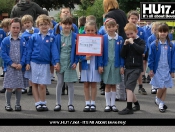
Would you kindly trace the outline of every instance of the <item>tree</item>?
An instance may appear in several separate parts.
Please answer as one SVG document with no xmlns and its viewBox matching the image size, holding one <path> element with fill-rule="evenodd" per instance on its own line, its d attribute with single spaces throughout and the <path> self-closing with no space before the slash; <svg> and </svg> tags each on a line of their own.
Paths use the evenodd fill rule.
<svg viewBox="0 0 175 132">
<path fill-rule="evenodd" d="M 129 12 L 131 10 L 136 10 L 139 6 L 140 8 L 140 2 L 149 2 L 151 1 L 149 0 L 118 0 L 119 4 L 119 8 L 123 10 L 124 12 L 125 10 L 125 13 Z M 165 2 L 165 0 L 152 0 L 151 2 Z M 174 2 L 174 0 L 166 0 L 166 2 Z"/>
<path fill-rule="evenodd" d="M 50 10 L 54 9 L 58 9 L 64 5 L 64 6 L 72 8 L 76 8 L 74 6 L 74 4 L 81 4 L 81 1 L 79 0 L 32 0 L 35 2 L 42 7 L 43 7 L 50 11 Z"/>
<path fill-rule="evenodd" d="M 3 13 L 9 13 L 9 15 L 14 4 L 14 0 L 1 0 L 0 7 L 0 15 Z"/>
<path fill-rule="evenodd" d="M 103 25 L 103 17 L 102 17 L 104 13 L 103 6 L 103 0 L 94 0 L 96 1 L 90 0 L 92 1 L 88 0 L 82 0 L 81 2 L 83 3 L 80 5 L 80 9 L 75 11 L 75 15 L 76 13 L 78 17 L 83 16 L 94 15 L 96 17 L 98 26 L 101 25 Z"/>
</svg>

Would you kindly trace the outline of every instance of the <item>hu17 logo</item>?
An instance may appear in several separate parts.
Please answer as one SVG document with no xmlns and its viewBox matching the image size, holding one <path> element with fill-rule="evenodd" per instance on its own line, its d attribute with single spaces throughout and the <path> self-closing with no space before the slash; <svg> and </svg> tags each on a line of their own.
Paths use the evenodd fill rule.
<svg viewBox="0 0 175 132">
<path fill-rule="evenodd" d="M 174 20 L 175 18 L 175 2 L 140 2 L 140 19 L 143 20 Z"/>
</svg>

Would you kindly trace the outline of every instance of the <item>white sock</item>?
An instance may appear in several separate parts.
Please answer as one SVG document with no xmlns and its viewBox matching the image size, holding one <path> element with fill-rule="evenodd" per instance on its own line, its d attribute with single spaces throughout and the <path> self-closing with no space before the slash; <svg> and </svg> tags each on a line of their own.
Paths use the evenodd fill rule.
<svg viewBox="0 0 175 132">
<path fill-rule="evenodd" d="M 112 91 L 111 94 L 112 94 L 111 97 L 111 105 L 110 106 L 116 105 L 115 104 L 116 91 Z"/>
<path fill-rule="evenodd" d="M 106 106 L 110 106 L 111 102 L 110 104 L 110 99 L 112 95 L 112 92 L 105 92 L 106 105 Z"/>
<path fill-rule="evenodd" d="M 161 101 L 156 95 L 155 100 L 158 105 L 159 105 Z"/>
<path fill-rule="evenodd" d="M 36 106 L 42 103 L 41 102 L 41 101 L 37 102 L 36 101 L 35 106 Z"/>
<path fill-rule="evenodd" d="M 85 101 L 86 105 L 90 105 L 91 104 L 90 101 Z"/>
<path fill-rule="evenodd" d="M 93 106 L 92 105 L 95 105 L 95 101 L 93 101 L 91 100 L 91 108 L 96 108 Z"/>
</svg>

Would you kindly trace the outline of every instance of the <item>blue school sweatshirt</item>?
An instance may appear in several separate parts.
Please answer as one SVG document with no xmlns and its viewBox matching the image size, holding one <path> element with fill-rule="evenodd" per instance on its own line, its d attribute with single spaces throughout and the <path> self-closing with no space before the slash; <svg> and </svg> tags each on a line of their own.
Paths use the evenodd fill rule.
<svg viewBox="0 0 175 132">
<path fill-rule="evenodd" d="M 124 60 L 120 55 L 124 41 L 122 37 L 120 36 L 118 36 L 118 38 L 115 42 L 115 63 L 114 63 L 116 68 L 119 67 L 124 67 Z M 108 34 L 106 34 L 102 37 L 104 38 L 103 51 L 103 56 L 100 58 L 102 58 L 102 62 L 103 66 L 107 66 L 108 64 Z"/>
<path fill-rule="evenodd" d="M 23 32 L 21 37 L 25 38 L 26 41 L 28 41 L 32 35 L 33 34 L 26 31 L 24 33 Z M 34 33 L 38 33 L 39 31 L 39 29 L 37 28 L 31 28 L 34 29 Z"/>
<path fill-rule="evenodd" d="M 13 62 L 12 61 L 10 57 L 9 58 L 10 48 L 10 43 L 11 35 L 6 37 L 5 37 L 2 42 L 1 45 L 2 54 L 2 58 L 4 61 L 4 71 L 6 71 L 7 66 L 11 66 Z M 26 42 L 24 38 L 20 38 L 20 56 L 21 58 L 20 63 L 22 66 L 22 71 L 25 71 L 25 65 L 26 49 Z"/>
<path fill-rule="evenodd" d="M 38 33 L 34 33 L 29 40 L 29 42 L 27 46 L 27 56 L 26 58 L 27 64 L 30 64 L 30 61 L 34 62 L 38 64 L 50 64 L 52 61 L 52 63 L 54 66 L 57 62 L 58 64 L 58 51 L 55 41 L 55 37 L 51 34 L 48 32 L 44 39 L 42 41 L 42 37 L 40 32 Z"/>
<path fill-rule="evenodd" d="M 73 63 L 77 64 L 79 60 L 79 58 L 76 54 L 76 33 L 72 32 L 72 34 L 71 39 L 72 37 L 71 43 L 72 47 L 71 48 L 71 57 L 70 55 L 71 59 L 70 58 L 71 61 L 71 65 L 75 64 Z M 60 59 L 61 49 L 61 35 L 59 34 L 58 33 L 55 37 L 55 41 L 58 51 L 58 63 L 60 63 Z"/>
<path fill-rule="evenodd" d="M 153 70 L 154 74 L 155 74 L 158 67 L 158 63 L 160 58 L 161 50 L 160 42 L 158 42 L 158 46 L 156 46 L 156 41 L 153 41 L 151 45 L 150 46 L 149 52 L 148 63 L 148 67 L 151 69 L 149 70 Z M 175 45 L 171 43 L 169 43 L 173 46 L 170 47 L 168 43 L 167 46 L 168 46 L 168 50 L 167 54 L 169 67 L 170 71 L 170 73 L 174 73 L 175 69 Z"/>
</svg>

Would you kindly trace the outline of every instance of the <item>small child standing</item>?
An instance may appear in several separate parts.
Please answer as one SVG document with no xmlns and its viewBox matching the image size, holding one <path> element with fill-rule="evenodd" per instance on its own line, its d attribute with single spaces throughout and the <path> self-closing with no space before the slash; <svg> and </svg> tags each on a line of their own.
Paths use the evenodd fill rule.
<svg viewBox="0 0 175 132">
<path fill-rule="evenodd" d="M 84 82 L 84 88 L 85 100 L 86 106 L 85 106 L 83 111 L 86 112 L 94 112 L 96 111 L 96 107 L 95 102 L 97 91 L 97 82 L 99 82 L 101 81 L 101 77 L 98 71 L 98 66 L 100 66 L 100 64 L 98 64 L 99 57 L 95 56 L 91 56 L 87 55 L 88 56 L 80 56 L 81 64 L 82 62 L 81 67 L 82 71 L 81 72 L 81 81 Z M 94 35 L 97 33 L 97 26 L 95 21 L 87 21 L 85 25 L 85 33 L 93 36 Z M 90 61 L 90 64 L 88 64 L 88 61 Z M 91 97 L 89 96 L 91 95 Z M 91 94 L 90 93 L 91 91 Z"/>
<path fill-rule="evenodd" d="M 76 71 L 76 66 L 78 62 L 78 56 L 76 56 L 75 51 L 76 34 L 73 32 L 72 31 L 72 25 L 73 21 L 71 17 L 64 17 L 61 21 L 62 30 L 60 31 L 59 25 L 57 28 L 56 33 L 57 33 L 56 40 L 56 44 L 58 49 L 59 59 L 59 68 L 56 73 L 57 75 L 58 81 L 57 79 L 56 94 L 56 107 L 55 105 L 54 111 L 60 111 L 61 109 L 61 97 L 62 89 L 64 82 L 68 85 L 68 95 L 69 99 L 68 104 L 68 111 L 70 112 L 74 112 L 75 110 L 73 105 L 74 93 L 74 84 L 72 84 L 78 80 L 78 79 Z"/>
<path fill-rule="evenodd" d="M 24 63 L 25 65 L 26 43 L 25 39 L 19 37 L 19 35 L 21 27 L 21 22 L 19 18 L 13 18 L 11 21 L 10 26 L 10 30 L 11 34 L 2 41 L 2 57 L 4 61 L 5 64 L 4 69 L 6 72 L 4 79 L 3 86 L 6 90 L 5 94 L 6 102 L 5 110 L 10 111 L 12 111 L 11 102 L 10 104 L 12 93 L 12 89 L 16 89 L 16 100 L 15 111 L 21 111 L 21 107 L 20 103 L 21 97 L 21 89 L 24 88 L 23 72 L 21 72 L 25 70 Z"/>
<path fill-rule="evenodd" d="M 136 86 L 137 80 L 139 77 L 143 69 L 143 59 L 142 54 L 143 54 L 146 47 L 145 44 L 145 43 L 142 39 L 141 40 L 137 34 L 138 31 L 136 25 L 132 23 L 127 23 L 124 29 L 127 37 L 128 39 L 125 40 L 124 45 L 122 48 L 121 55 L 125 60 L 125 67 L 124 76 L 124 80 L 127 96 L 127 107 L 121 111 L 118 112 L 118 114 L 122 115 L 129 114 L 133 114 L 133 111 L 137 111 L 140 110 L 140 106 L 138 101 L 134 93 L 134 90 Z M 136 104 L 135 105 L 132 109 L 132 103 Z"/>
<path fill-rule="evenodd" d="M 172 44 L 170 40 L 168 35 L 169 31 L 169 28 L 167 24 L 163 23 L 158 26 L 158 33 L 156 41 L 153 42 L 150 47 L 149 53 L 148 66 L 150 69 L 150 76 L 153 77 L 150 83 L 152 85 L 158 89 L 157 92 L 155 102 L 155 104 L 159 106 L 159 110 L 162 114 L 163 113 L 166 111 L 167 107 L 164 103 L 166 95 L 167 88 L 172 88 L 173 86 L 173 82 L 172 78 L 174 78 L 175 64 L 175 45 Z"/>
<path fill-rule="evenodd" d="M 39 111 L 48 111 L 48 109 L 46 105 L 46 86 L 47 84 L 51 84 L 50 67 L 50 66 L 51 61 L 57 70 L 58 66 L 58 50 L 55 43 L 54 36 L 49 33 L 50 24 L 51 22 L 50 17 L 49 17 L 45 15 L 39 15 L 36 21 L 37 28 L 38 26 L 40 31 L 39 33 L 34 33 L 29 40 L 29 42 L 27 48 L 27 63 L 26 70 L 30 70 L 31 68 L 31 74 L 30 79 L 32 82 L 32 89 L 33 95 L 35 102 L 36 110 Z"/>
<path fill-rule="evenodd" d="M 39 31 L 39 29 L 38 28 L 34 28 L 33 25 L 33 17 L 30 15 L 25 15 L 21 18 L 21 22 L 25 30 L 22 34 L 22 36 L 26 41 L 27 42 L 28 42 L 33 33 L 38 33 Z M 24 93 L 26 93 L 27 92 L 27 95 L 32 95 L 32 83 L 29 79 L 29 88 L 28 92 L 26 91 L 28 89 L 24 89 Z M 27 76 L 27 73 L 29 73 L 29 71 L 26 71 L 25 76 L 27 78 L 29 78 L 29 76 Z"/>
<path fill-rule="evenodd" d="M 110 112 L 111 110 L 115 112 L 118 112 L 118 110 L 116 106 L 115 107 L 116 89 L 116 84 L 119 84 L 121 81 L 121 75 L 119 74 L 124 74 L 124 70 L 123 65 L 124 67 L 124 62 L 123 58 L 121 58 L 120 54 L 123 44 L 123 38 L 116 33 L 118 26 L 115 20 L 111 18 L 108 18 L 104 23 L 107 33 L 104 37 L 103 57 L 102 57 L 103 59 L 104 72 L 103 72 L 102 77 L 105 84 L 106 84 L 105 89 L 106 106 L 104 111 L 106 112 Z M 101 71 L 98 72 L 102 72 L 103 70 Z M 101 70 L 100 67 L 99 69 Z"/>
</svg>

